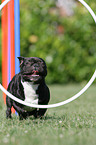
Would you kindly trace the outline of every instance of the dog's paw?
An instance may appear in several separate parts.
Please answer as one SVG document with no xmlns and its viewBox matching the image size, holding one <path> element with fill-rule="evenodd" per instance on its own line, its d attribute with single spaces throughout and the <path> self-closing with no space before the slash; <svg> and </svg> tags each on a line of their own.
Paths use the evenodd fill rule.
<svg viewBox="0 0 96 145">
<path fill-rule="evenodd" d="M 6 113 L 6 119 L 12 119 L 11 113 L 7 110 Z"/>
<path fill-rule="evenodd" d="M 12 116 L 10 115 L 6 115 L 6 119 L 12 119 Z"/>
<path fill-rule="evenodd" d="M 23 120 L 28 118 L 28 115 L 26 111 L 25 113 L 21 114 L 19 114 L 19 120 Z"/>
</svg>

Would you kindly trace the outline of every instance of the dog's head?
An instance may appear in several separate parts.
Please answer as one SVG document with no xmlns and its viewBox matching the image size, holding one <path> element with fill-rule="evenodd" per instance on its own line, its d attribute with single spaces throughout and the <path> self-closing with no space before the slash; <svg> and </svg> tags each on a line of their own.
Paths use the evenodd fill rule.
<svg viewBox="0 0 96 145">
<path fill-rule="evenodd" d="M 30 58 L 24 57 L 18 57 L 18 58 L 20 62 L 21 73 L 24 81 L 28 81 L 32 82 L 36 84 L 41 82 L 43 79 L 44 81 L 44 79 L 47 74 L 47 68 L 45 63 L 43 59 L 35 57 L 28 57 Z"/>
</svg>

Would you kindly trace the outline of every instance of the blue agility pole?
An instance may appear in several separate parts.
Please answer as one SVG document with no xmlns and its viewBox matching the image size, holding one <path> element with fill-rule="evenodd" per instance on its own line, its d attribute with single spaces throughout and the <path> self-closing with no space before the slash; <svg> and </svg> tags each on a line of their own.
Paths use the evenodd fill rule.
<svg viewBox="0 0 96 145">
<path fill-rule="evenodd" d="M 17 58 L 19 55 L 20 57 L 20 11 L 19 0 L 14 0 L 14 14 L 15 28 L 15 74 L 19 73 L 20 71 L 20 70 L 19 64 L 20 66 L 19 61 Z M 19 113 L 15 112 L 16 115 L 19 115 L 17 114 Z"/>
<path fill-rule="evenodd" d="M 19 59 L 18 61 L 17 57 L 20 56 L 20 11 L 19 0 L 14 0 L 14 12 L 15 26 L 15 74 L 19 73 L 20 72 L 19 63 Z"/>
</svg>

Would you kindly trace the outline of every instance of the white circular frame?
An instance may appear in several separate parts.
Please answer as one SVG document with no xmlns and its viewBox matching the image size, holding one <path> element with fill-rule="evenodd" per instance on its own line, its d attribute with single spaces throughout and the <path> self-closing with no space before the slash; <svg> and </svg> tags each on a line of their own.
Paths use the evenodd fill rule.
<svg viewBox="0 0 96 145">
<path fill-rule="evenodd" d="M 83 94 L 91 85 L 95 79 L 96 77 L 96 69 L 93 75 L 89 81 L 83 89 L 78 93 L 72 97 L 67 100 L 64 101 L 59 103 L 48 105 L 37 105 L 29 103 L 27 103 L 19 99 L 10 93 L 0 84 L 0 89 L 8 96 L 15 101 L 19 103 L 30 107 L 37 108 L 53 108 L 61 106 L 69 103 L 70 102 L 71 102 Z M 88 4 L 83 0 L 77 0 L 82 3 L 90 13 L 92 16 L 96 24 L 96 15 L 95 14 Z M 5 0 L 0 6 L 0 10 L 7 4 L 10 0 Z"/>
</svg>

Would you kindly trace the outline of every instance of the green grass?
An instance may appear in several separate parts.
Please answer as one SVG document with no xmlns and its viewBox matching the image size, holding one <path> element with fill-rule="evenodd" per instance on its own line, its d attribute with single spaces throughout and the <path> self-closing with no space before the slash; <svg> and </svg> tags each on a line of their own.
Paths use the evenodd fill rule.
<svg viewBox="0 0 96 145">
<path fill-rule="evenodd" d="M 6 108 L 3 102 L 2 95 L 1 91 L 0 93 L 0 97 L 1 95 L 0 102 L 0 145 L 50 145 L 54 144 L 55 145 L 95 145 L 96 143 L 96 90 L 96 86 L 92 85 L 88 90 L 88 91 L 84 93 L 81 97 L 74 101 L 68 104 L 61 107 L 50 109 L 48 109 L 47 113 L 44 119 L 40 120 L 41 119 L 35 119 L 31 117 L 26 120 L 20 121 L 14 114 L 12 120 L 7 120 L 5 116 L 5 112 Z M 51 94 L 51 99 L 50 104 L 62 101 L 67 99 L 71 97 L 79 91 L 84 85 L 73 84 L 71 85 L 56 85 L 50 86 Z"/>
</svg>

